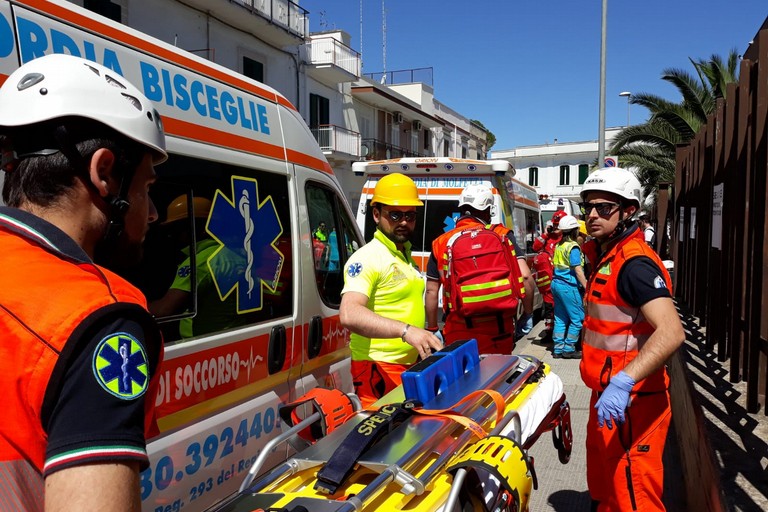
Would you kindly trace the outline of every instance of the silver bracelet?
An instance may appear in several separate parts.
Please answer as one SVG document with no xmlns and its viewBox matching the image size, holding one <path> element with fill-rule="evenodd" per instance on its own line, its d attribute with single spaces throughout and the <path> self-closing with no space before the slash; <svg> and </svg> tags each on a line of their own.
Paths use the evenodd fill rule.
<svg viewBox="0 0 768 512">
<path fill-rule="evenodd" d="M 406 341 L 405 338 L 407 332 L 410 326 L 410 325 L 406 323 L 404 328 L 402 331 L 400 336 L 401 338 L 404 342 Z"/>
</svg>

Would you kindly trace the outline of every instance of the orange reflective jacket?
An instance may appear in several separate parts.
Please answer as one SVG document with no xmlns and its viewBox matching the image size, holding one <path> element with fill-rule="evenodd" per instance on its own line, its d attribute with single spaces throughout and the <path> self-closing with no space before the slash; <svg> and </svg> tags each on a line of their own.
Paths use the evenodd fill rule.
<svg viewBox="0 0 768 512">
<path fill-rule="evenodd" d="M 587 300 L 583 332 L 583 354 L 580 366 L 582 379 L 589 388 L 599 391 L 606 387 L 611 377 L 627 366 L 655 330 L 645 318 L 639 308 L 629 305 L 618 293 L 618 279 L 623 265 L 630 259 L 643 256 L 650 258 L 657 264 L 664 279 L 667 289 L 672 293 L 671 280 L 659 257 L 644 241 L 642 233 L 638 230 L 611 248 L 602 258 L 590 277 L 586 293 Z M 654 392 L 667 389 L 669 382 L 666 370 L 662 367 L 635 386 L 632 392 Z"/>
<path fill-rule="evenodd" d="M 0 496 L 21 492 L 23 499 L 34 500 L 34 496 L 26 496 L 22 483 L 26 482 L 41 490 L 47 440 L 45 420 L 55 406 L 65 361 L 77 349 L 74 345 L 86 326 L 107 309 L 112 313 L 117 308 L 138 321 L 155 328 L 154 321 L 146 311 L 146 301 L 141 292 L 119 276 L 90 262 L 74 260 L 59 252 L 53 244 L 21 223 L 7 228 L 9 224 L 0 224 L 0 246 L 3 250 L 0 272 L 0 328 L 0 381 L 3 391 L 3 419 L 0 423 L 0 487 Z M 145 429 L 148 433 L 156 433 L 152 415 L 157 379 L 152 379 L 146 394 L 145 406 L 147 410 Z"/>
</svg>

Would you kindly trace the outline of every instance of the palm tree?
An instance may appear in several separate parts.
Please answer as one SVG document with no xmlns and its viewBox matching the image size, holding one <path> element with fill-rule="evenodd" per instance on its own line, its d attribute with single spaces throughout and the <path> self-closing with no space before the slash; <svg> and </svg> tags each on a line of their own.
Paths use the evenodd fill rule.
<svg viewBox="0 0 768 512">
<path fill-rule="evenodd" d="M 645 93 L 632 94 L 630 103 L 646 107 L 650 112 L 649 120 L 643 124 L 628 127 L 617 134 L 609 151 L 618 156 L 623 166 L 636 168 L 638 177 L 644 187 L 644 195 L 654 199 L 660 181 L 674 181 L 675 171 L 675 148 L 677 144 L 689 142 L 706 122 L 707 116 L 714 113 L 717 98 L 725 98 L 727 84 L 738 81 L 738 65 L 740 57 L 736 50 L 731 50 L 726 63 L 719 55 L 712 55 L 709 59 L 691 60 L 696 72 L 695 76 L 682 69 L 670 68 L 663 70 L 662 79 L 676 86 L 682 97 L 681 103 L 671 102 L 653 94 Z"/>
</svg>

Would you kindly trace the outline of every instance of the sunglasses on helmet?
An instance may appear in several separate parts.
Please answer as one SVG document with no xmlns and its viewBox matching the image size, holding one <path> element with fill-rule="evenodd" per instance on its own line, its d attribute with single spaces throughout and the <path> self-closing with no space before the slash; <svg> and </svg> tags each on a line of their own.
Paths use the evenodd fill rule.
<svg viewBox="0 0 768 512">
<path fill-rule="evenodd" d="M 619 207 L 620 205 L 616 203 L 609 202 L 595 203 L 583 202 L 578 204 L 582 215 L 589 215 L 594 207 L 597 211 L 598 215 L 604 217 L 608 216 L 613 213 L 615 207 Z"/>
<path fill-rule="evenodd" d="M 399 211 L 387 211 L 381 210 L 382 214 L 387 216 L 391 222 L 395 223 L 399 223 L 404 219 L 408 222 L 414 222 L 417 214 L 416 211 L 405 211 L 407 212 Z"/>
</svg>

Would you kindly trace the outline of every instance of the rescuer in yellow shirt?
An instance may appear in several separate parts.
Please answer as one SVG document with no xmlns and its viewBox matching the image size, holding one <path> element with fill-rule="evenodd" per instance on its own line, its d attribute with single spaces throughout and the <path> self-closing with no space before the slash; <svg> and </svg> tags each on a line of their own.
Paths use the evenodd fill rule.
<svg viewBox="0 0 768 512">
<path fill-rule="evenodd" d="M 395 173 L 381 178 L 375 188 L 371 204 L 373 219 L 377 226 L 373 239 L 350 257 L 345 266 L 340 315 L 342 325 L 351 330 L 352 374 L 355 390 L 364 406 L 368 406 L 402 383 L 400 374 L 420 358 L 426 358 L 432 351 L 442 349 L 442 343 L 435 335 L 424 329 L 425 315 L 423 299 L 424 281 L 411 255 L 410 239 L 416 223 L 416 206 L 422 206 L 415 183 L 405 175 Z"/>
</svg>

